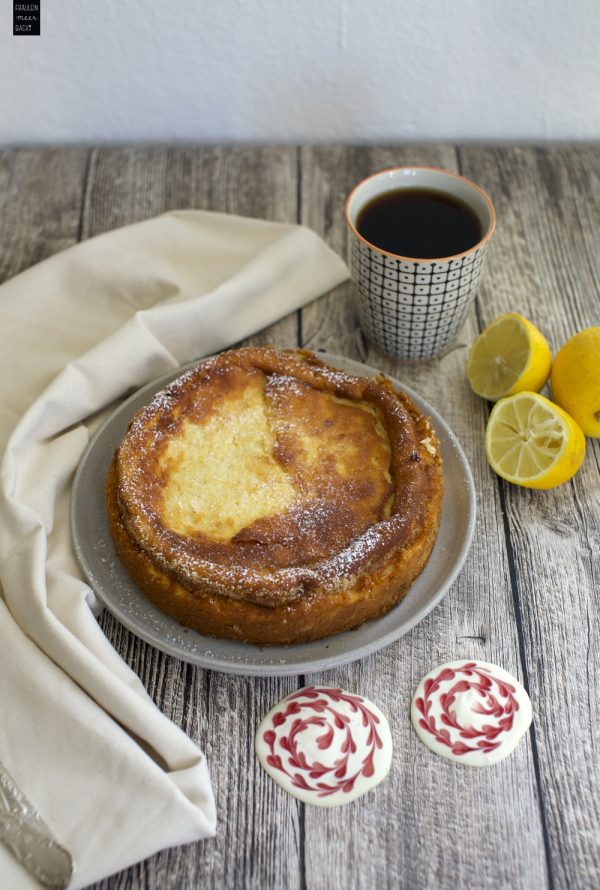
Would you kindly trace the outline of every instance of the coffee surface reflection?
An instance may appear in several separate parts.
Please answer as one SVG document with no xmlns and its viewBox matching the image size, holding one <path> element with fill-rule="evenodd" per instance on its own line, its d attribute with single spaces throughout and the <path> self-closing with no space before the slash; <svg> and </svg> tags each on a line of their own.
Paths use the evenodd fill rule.
<svg viewBox="0 0 600 890">
<path fill-rule="evenodd" d="M 367 202 L 359 212 L 356 221 L 356 229 L 365 240 L 382 250 L 399 256 L 420 259 L 444 258 L 462 253 L 472 248 L 481 240 L 483 233 L 479 218 L 468 205 L 452 195 L 428 188 L 399 188 L 384 192 Z"/>
</svg>

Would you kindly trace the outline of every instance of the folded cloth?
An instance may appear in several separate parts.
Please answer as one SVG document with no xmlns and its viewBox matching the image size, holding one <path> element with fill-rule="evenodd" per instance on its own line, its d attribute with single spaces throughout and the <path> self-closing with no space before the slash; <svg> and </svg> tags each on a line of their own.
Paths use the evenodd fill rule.
<svg viewBox="0 0 600 890">
<path fill-rule="evenodd" d="M 348 277 L 344 263 L 309 229 L 198 211 L 181 210 L 89 240 L 47 260 L 0 286 L 0 447 L 5 449 L 1 470 L 0 513 L 0 577 L 4 599 L 0 599 L 0 759 L 77 865 L 72 888 L 85 886 L 166 847 L 212 836 L 217 826 L 207 763 L 200 749 L 156 708 L 140 681 L 110 646 L 94 619 L 95 596 L 82 579 L 71 548 L 68 520 L 71 478 L 92 431 L 126 392 L 181 364 L 229 346 L 314 299 Z M 11 890 L 38 886 L 0 843 L 1 885 Z"/>
</svg>

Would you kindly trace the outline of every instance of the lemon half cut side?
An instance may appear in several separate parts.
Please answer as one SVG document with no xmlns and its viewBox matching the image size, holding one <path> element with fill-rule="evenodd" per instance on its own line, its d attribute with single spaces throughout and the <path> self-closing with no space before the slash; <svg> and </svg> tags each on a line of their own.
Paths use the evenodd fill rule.
<svg viewBox="0 0 600 890">
<path fill-rule="evenodd" d="M 466 374 L 472 389 L 483 398 L 492 401 L 523 391 L 539 391 L 549 378 L 552 361 L 550 347 L 541 332 L 527 319 L 516 313 L 506 313 L 496 318 L 485 328 L 472 345 L 467 361 Z"/>
<path fill-rule="evenodd" d="M 485 448 L 490 467 L 503 478 L 512 483 L 529 488 L 549 489 L 568 481 L 579 470 L 585 455 L 585 437 L 580 427 L 565 411 L 544 397 L 534 392 L 523 392 L 498 401 L 492 410 L 486 429 Z"/>
</svg>

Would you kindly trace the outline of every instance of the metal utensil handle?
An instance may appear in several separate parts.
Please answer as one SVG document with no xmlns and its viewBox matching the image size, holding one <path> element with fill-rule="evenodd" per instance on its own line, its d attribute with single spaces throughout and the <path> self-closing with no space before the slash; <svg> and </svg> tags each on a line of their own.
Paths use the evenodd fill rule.
<svg viewBox="0 0 600 890">
<path fill-rule="evenodd" d="M 72 858 L 68 851 L 53 839 L 50 831 L 39 814 L 27 799 L 0 761 L 0 838 L 16 857 L 42 885 L 53 890 L 65 890 L 73 875 L 74 867 Z"/>
</svg>

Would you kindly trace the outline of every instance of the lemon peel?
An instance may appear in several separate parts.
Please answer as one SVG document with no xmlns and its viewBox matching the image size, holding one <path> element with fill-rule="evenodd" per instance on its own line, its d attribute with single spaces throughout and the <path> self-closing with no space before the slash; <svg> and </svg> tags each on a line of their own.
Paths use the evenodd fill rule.
<svg viewBox="0 0 600 890">
<path fill-rule="evenodd" d="M 573 417 L 588 437 L 600 437 L 600 326 L 585 328 L 569 339 L 558 352 L 554 361 L 550 382 L 553 400 Z"/>
</svg>

